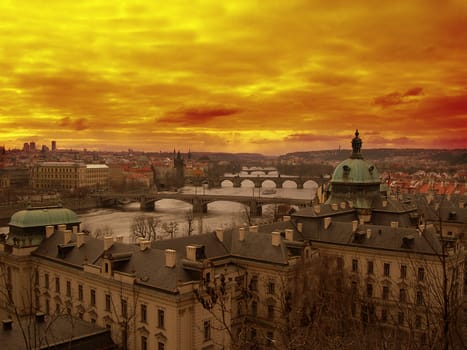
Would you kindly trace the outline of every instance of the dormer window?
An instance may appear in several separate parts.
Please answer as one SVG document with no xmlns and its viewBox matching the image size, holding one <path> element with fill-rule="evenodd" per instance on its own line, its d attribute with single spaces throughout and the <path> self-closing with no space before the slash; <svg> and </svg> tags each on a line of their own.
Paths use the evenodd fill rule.
<svg viewBox="0 0 467 350">
<path fill-rule="evenodd" d="M 343 167 L 344 173 L 344 175 L 348 175 L 349 174 L 351 169 L 348 165 L 344 165 Z"/>
<path fill-rule="evenodd" d="M 368 169 L 369 173 L 372 174 L 373 174 L 374 168 L 374 167 L 372 164 Z"/>
</svg>

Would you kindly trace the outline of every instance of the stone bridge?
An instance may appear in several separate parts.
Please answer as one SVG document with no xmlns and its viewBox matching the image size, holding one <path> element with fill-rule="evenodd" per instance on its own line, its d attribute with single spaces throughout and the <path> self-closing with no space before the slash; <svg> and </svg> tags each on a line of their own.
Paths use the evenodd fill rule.
<svg viewBox="0 0 467 350">
<path fill-rule="evenodd" d="M 231 175 L 233 176 L 209 177 L 185 177 L 185 183 L 197 186 L 201 186 L 206 183 L 211 188 L 220 188 L 223 181 L 230 181 L 233 185 L 233 187 L 241 187 L 243 181 L 248 180 L 254 183 L 255 188 L 260 188 L 264 182 L 268 180 L 274 182 L 276 188 L 283 188 L 283 184 L 287 181 L 295 183 L 298 189 L 303 189 L 304 184 L 308 181 L 315 182 L 320 188 L 331 180 L 329 178 L 308 176 L 299 177 L 287 176 L 265 176 L 253 175 L 245 176 Z"/>
<path fill-rule="evenodd" d="M 104 193 L 96 196 L 98 201 L 101 206 L 112 206 L 117 205 L 123 201 L 138 201 L 142 210 L 155 210 L 155 203 L 160 200 L 165 199 L 171 199 L 184 201 L 192 205 L 193 209 L 193 213 L 207 213 L 209 203 L 220 201 L 227 201 L 240 203 L 249 208 L 252 216 L 262 216 L 262 206 L 268 204 L 287 204 L 302 207 L 311 206 L 312 200 L 301 199 L 260 197 L 223 195 L 213 195 L 209 194 L 203 195 L 163 192 L 158 193 L 132 194 Z"/>
</svg>

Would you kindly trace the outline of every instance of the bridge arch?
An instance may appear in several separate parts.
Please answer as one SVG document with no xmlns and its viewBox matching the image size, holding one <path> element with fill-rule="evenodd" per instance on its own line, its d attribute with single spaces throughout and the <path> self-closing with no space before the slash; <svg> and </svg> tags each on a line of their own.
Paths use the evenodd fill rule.
<svg viewBox="0 0 467 350">
<path fill-rule="evenodd" d="M 240 185 L 240 187 L 247 188 L 255 187 L 255 183 L 252 180 L 248 179 L 243 179 L 245 180 L 241 180 Z"/>
<path fill-rule="evenodd" d="M 298 187 L 298 185 L 296 181 L 291 179 L 286 179 L 288 180 L 283 181 L 282 186 L 282 188 L 286 188 L 297 189 Z"/>
<path fill-rule="evenodd" d="M 266 188 L 276 188 L 278 187 L 276 182 L 272 180 L 268 179 L 261 182 L 261 186 L 259 187 Z"/>
<path fill-rule="evenodd" d="M 226 179 L 222 181 L 221 182 L 221 188 L 227 188 L 234 187 L 234 182 L 232 180 Z"/>
<path fill-rule="evenodd" d="M 319 187 L 319 183 L 313 180 L 308 180 L 303 183 L 303 188 L 306 189 L 315 189 Z"/>
</svg>

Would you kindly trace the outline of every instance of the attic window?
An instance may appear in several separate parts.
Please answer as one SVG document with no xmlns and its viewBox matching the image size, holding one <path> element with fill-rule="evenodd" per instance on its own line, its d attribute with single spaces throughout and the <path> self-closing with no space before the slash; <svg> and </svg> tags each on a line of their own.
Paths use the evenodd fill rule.
<svg viewBox="0 0 467 350">
<path fill-rule="evenodd" d="M 349 173 L 351 169 L 348 165 L 344 165 L 343 168 L 345 174 L 348 174 Z"/>
<path fill-rule="evenodd" d="M 374 167 L 372 164 L 368 169 L 371 175 L 373 173 Z"/>
<path fill-rule="evenodd" d="M 414 246 L 414 236 L 412 235 L 408 235 L 404 237 L 403 236 L 402 248 L 408 249 L 412 249 Z"/>
<path fill-rule="evenodd" d="M 457 218 L 457 213 L 455 211 L 451 211 L 449 214 L 449 218 L 447 219 L 452 220 L 456 220 Z"/>
</svg>

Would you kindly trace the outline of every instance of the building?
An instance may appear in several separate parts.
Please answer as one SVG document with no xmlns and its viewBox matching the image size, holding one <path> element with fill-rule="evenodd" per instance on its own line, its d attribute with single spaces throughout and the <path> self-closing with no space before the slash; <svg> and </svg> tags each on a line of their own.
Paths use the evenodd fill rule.
<svg viewBox="0 0 467 350">
<path fill-rule="evenodd" d="M 62 191 L 66 191 L 75 190 L 81 188 L 107 189 L 109 181 L 109 169 L 107 165 L 103 164 L 87 164 L 75 162 L 43 162 L 34 166 L 31 170 L 31 185 L 33 189 L 45 191 L 53 190 Z"/>
<path fill-rule="evenodd" d="M 414 201 L 387 195 L 380 183 L 377 169 L 363 158 L 361 151 L 362 142 L 357 131 L 352 143 L 353 151 L 349 159 L 343 161 L 335 168 L 327 203 L 303 209 L 277 223 L 226 230 L 219 229 L 211 233 L 152 242 L 141 240 L 135 245 L 122 243 L 122 237 L 109 237 L 99 240 L 80 232 L 79 218 L 66 208 L 34 208 L 14 214 L 10 222 L 10 234 L 1 244 L 0 265 L 3 278 L 0 283 L 2 306 L 26 313 L 31 308 L 49 315 L 68 313 L 90 323 L 110 329 L 114 342 L 125 348 L 146 350 L 199 349 L 329 348 L 329 341 L 342 346 L 352 341 L 364 348 L 398 349 L 408 344 L 417 344 L 419 349 L 438 348 L 446 339 L 443 320 L 449 319 L 448 332 L 454 324 L 461 327 L 464 289 L 464 250 L 457 233 L 450 235 L 428 221 Z M 463 221 L 462 216 L 448 217 L 446 221 Z M 460 232 L 466 227 L 457 225 Z"/>
</svg>

